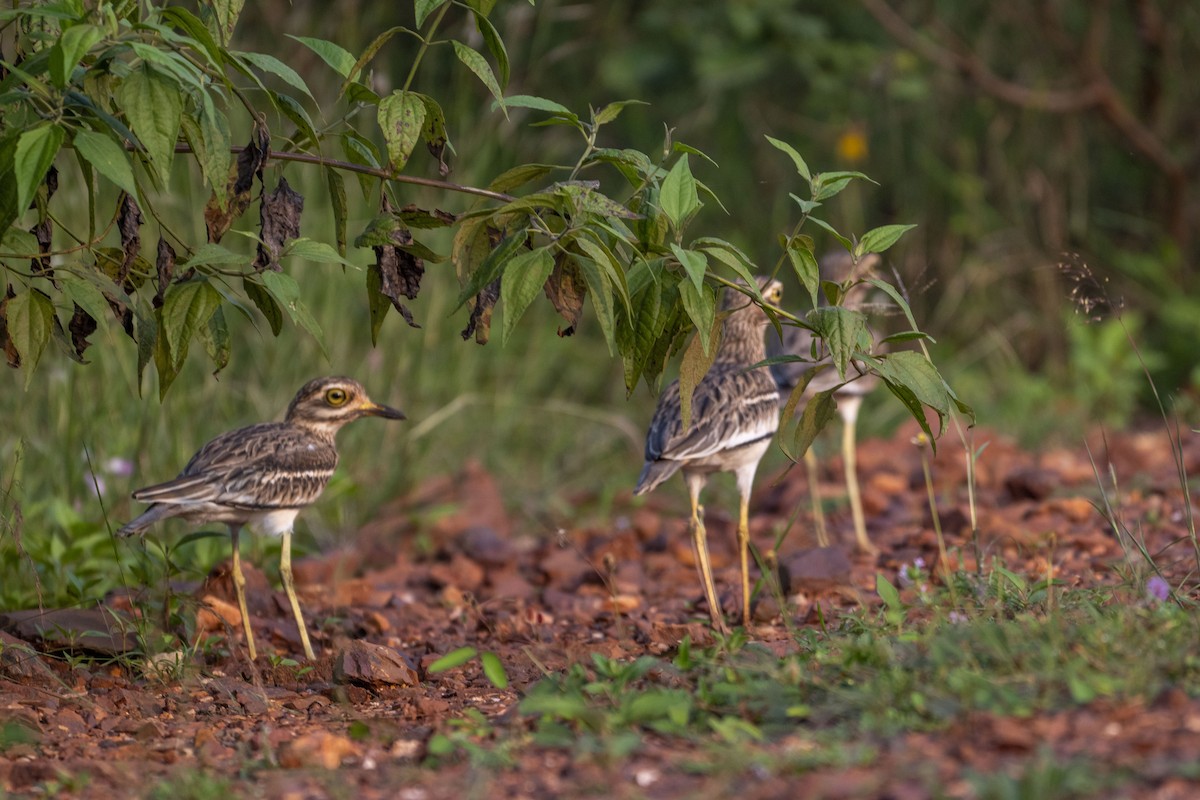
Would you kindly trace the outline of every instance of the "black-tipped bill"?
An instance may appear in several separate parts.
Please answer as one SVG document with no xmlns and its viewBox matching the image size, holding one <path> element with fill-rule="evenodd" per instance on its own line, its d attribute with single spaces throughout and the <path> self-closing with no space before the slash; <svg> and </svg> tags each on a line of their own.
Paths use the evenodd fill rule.
<svg viewBox="0 0 1200 800">
<path fill-rule="evenodd" d="M 384 405 L 369 402 L 364 404 L 361 410 L 364 415 L 376 416 L 388 419 L 405 420 L 406 416 L 403 412 L 397 409 Z"/>
</svg>

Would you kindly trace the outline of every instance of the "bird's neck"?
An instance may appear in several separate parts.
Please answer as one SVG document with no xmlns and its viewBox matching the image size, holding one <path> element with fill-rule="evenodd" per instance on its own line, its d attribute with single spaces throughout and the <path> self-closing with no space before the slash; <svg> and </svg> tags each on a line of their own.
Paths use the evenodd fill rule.
<svg viewBox="0 0 1200 800">
<path fill-rule="evenodd" d="M 286 422 L 321 441 L 333 445 L 337 431 L 345 424 L 341 421 L 337 421 L 289 417 Z"/>
<path fill-rule="evenodd" d="M 721 342 L 715 358 L 715 362 L 734 363 L 747 366 L 760 362 L 766 358 L 766 349 L 762 326 L 757 320 L 744 321 L 732 315 L 725 323 Z"/>
</svg>

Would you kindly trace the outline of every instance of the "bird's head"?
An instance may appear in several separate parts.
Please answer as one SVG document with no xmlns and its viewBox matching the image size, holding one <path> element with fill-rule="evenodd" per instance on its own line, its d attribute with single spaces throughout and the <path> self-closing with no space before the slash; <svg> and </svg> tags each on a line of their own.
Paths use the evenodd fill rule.
<svg viewBox="0 0 1200 800">
<path fill-rule="evenodd" d="M 334 432 L 347 423 L 364 416 L 376 416 L 388 419 L 406 419 L 405 415 L 397 409 L 372 402 L 361 383 L 346 377 L 337 376 L 314 379 L 300 389 L 289 406 L 286 417 L 287 422 L 318 430 Z"/>
<path fill-rule="evenodd" d="M 722 308 L 731 312 L 726 324 L 735 326 L 762 327 L 770 324 L 770 319 L 763 309 L 742 292 L 731 288 L 726 290 Z M 778 306 L 782 300 L 782 292 L 783 286 L 781 282 L 767 276 L 756 276 L 756 281 L 763 299 L 772 306 Z"/>
</svg>

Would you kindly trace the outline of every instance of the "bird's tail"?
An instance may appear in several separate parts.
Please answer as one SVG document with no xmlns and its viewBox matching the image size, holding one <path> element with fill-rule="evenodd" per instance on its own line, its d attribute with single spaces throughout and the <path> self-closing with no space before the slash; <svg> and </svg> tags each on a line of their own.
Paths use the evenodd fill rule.
<svg viewBox="0 0 1200 800">
<path fill-rule="evenodd" d="M 142 533 L 158 521 L 169 515 L 169 506 L 159 505 L 152 505 L 139 516 L 122 527 L 115 533 L 119 537 L 124 538 Z"/>
<path fill-rule="evenodd" d="M 646 494 L 654 489 L 664 481 L 673 475 L 679 469 L 680 465 L 678 461 L 663 459 L 664 460 L 646 461 L 633 492 L 635 496 Z"/>
</svg>

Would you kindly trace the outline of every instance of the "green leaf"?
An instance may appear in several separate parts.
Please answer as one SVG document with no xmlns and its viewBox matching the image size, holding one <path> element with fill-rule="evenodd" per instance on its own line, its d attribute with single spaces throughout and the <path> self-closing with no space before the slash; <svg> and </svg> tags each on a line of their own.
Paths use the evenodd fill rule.
<svg viewBox="0 0 1200 800">
<path fill-rule="evenodd" d="M 746 284 L 752 295 L 761 303 L 765 302 L 761 295 L 761 291 L 755 276 L 756 267 L 746 254 L 734 245 L 724 240 L 711 237 L 703 237 L 692 242 L 693 249 L 701 250 L 706 254 L 712 256 L 733 270 Z"/>
<path fill-rule="evenodd" d="M 304 237 L 290 241 L 281 254 L 281 258 L 287 256 L 293 256 L 320 263 L 335 263 L 357 268 L 357 266 L 344 258 L 329 244 Z"/>
<path fill-rule="evenodd" d="M 415 0 L 414 6 L 416 27 L 420 28 L 431 13 L 441 6 L 445 0 Z"/>
<path fill-rule="evenodd" d="M 509 683 L 506 672 L 499 658 L 495 653 L 489 652 L 484 652 L 480 654 L 480 659 L 484 674 L 494 687 L 501 690 L 506 689 Z"/>
<path fill-rule="evenodd" d="M 650 105 L 644 101 L 632 99 L 609 103 L 596 113 L 594 120 L 597 125 L 601 125 L 609 123 L 615 120 L 623 109 L 630 105 Z"/>
<path fill-rule="evenodd" d="M 55 319 L 54 307 L 49 297 L 37 289 L 26 289 L 7 301 L 7 334 L 21 357 L 21 369 L 24 374 L 24 388 L 28 390 L 35 369 L 50 338 Z"/>
<path fill-rule="evenodd" d="M 535 250 L 522 253 L 513 258 L 504 268 L 501 281 L 501 299 L 504 313 L 502 336 L 502 344 L 507 342 L 517 323 L 535 297 L 542 293 L 544 286 L 554 267 L 554 260 L 549 247 L 542 247 Z"/>
<path fill-rule="evenodd" d="M 769 143 L 791 157 L 797 169 L 798 174 L 806 181 L 811 182 L 812 179 L 810 171 L 805 161 L 798 151 L 785 142 L 770 136 L 765 136 Z"/>
<path fill-rule="evenodd" d="M 108 318 L 111 313 L 108 303 L 100 289 L 93 282 L 79 276 L 72 272 L 60 271 L 56 273 L 56 278 L 61 284 L 66 297 L 85 311 L 98 322 Z"/>
<path fill-rule="evenodd" d="M 818 292 L 820 284 L 820 272 L 818 262 L 813 251 L 812 240 L 808 237 L 797 237 L 792 238 L 787 247 L 787 254 L 797 276 L 810 295 L 811 303 L 815 308 L 818 304 Z"/>
<path fill-rule="evenodd" d="M 504 99 L 503 104 L 507 107 L 518 107 L 547 112 L 565 117 L 578 123 L 578 116 L 560 103 L 540 97 L 527 95 L 513 95 Z"/>
<path fill-rule="evenodd" d="M 860 341 L 860 337 L 867 331 L 865 316 L 859 311 L 839 306 L 828 306 L 811 309 L 806 318 L 813 329 L 824 341 L 830 352 L 831 358 L 841 380 L 846 380 L 848 366 Z"/>
<path fill-rule="evenodd" d="M 680 365 L 679 386 L 682 429 L 687 432 L 690 428 L 692 405 L 692 397 L 695 389 L 712 366 L 719 347 L 712 347 L 710 353 L 703 347 L 701 337 L 698 332 L 688 344 Z M 721 321 L 720 317 L 715 317 L 709 335 L 710 341 L 719 341 Z"/>
<path fill-rule="evenodd" d="M 816 217 L 808 217 L 812 222 L 823 228 L 834 236 L 838 241 L 848 252 L 852 252 L 853 248 L 853 243 L 846 237 L 841 234 L 828 223 Z"/>
<path fill-rule="evenodd" d="M 627 324 L 618 327 L 618 344 L 622 352 L 627 393 L 632 394 L 645 368 L 646 362 L 653 351 L 665 321 L 660 315 L 661 301 L 661 291 L 658 283 L 651 279 L 632 295 Z"/>
<path fill-rule="evenodd" d="M 372 346 L 377 346 L 382 325 L 393 306 L 389 298 L 382 293 L 382 276 L 380 267 L 377 263 L 373 263 L 368 266 L 366 279 Z"/>
<path fill-rule="evenodd" d="M 306 46 L 345 79 L 353 79 L 352 70 L 355 64 L 355 59 L 352 54 L 336 43 L 321 39 L 290 35 L 286 35 Z"/>
<path fill-rule="evenodd" d="M 14 176 L 16 183 L 17 212 L 20 213 L 27 209 L 35 194 L 51 166 L 63 142 L 64 133 L 61 127 L 53 123 L 47 123 L 23 132 L 17 142 L 14 158 Z"/>
<path fill-rule="evenodd" d="M 937 411 L 942 426 L 949 412 L 951 402 L 955 402 L 943 378 L 931 362 L 920 353 L 912 351 L 901 351 L 878 358 L 870 358 L 867 363 L 890 385 L 904 386 L 918 402 Z"/>
<path fill-rule="evenodd" d="M 347 240 L 348 206 L 344 180 L 339 170 L 332 167 L 326 167 L 325 172 L 333 213 L 333 222 L 338 253 L 345 258 L 347 252 Z"/>
<path fill-rule="evenodd" d="M 715 350 L 711 348 L 711 333 L 714 327 L 714 319 L 716 311 L 716 304 L 714 292 L 711 288 L 703 284 L 698 287 L 694 286 L 692 282 L 685 278 L 679 282 L 678 288 L 683 306 L 689 317 L 695 325 L 701 341 L 701 345 L 706 356 L 715 355 Z"/>
<path fill-rule="evenodd" d="M 241 51 L 233 51 L 233 55 L 248 62 L 262 71 L 275 75 L 289 85 L 301 91 L 315 101 L 309 88 L 301 76 L 289 66 L 273 56 L 261 53 Z"/>
<path fill-rule="evenodd" d="M 894 611 L 903 611 L 904 607 L 896 587 L 881 573 L 877 573 L 876 580 L 876 589 L 878 594 L 888 608 Z"/>
<path fill-rule="evenodd" d="M 219 374 L 228 364 L 231 353 L 231 338 L 223 309 L 218 306 L 209 320 L 207 325 L 201 327 L 198 332 L 205 345 L 206 352 L 214 366 L 213 375 Z"/>
<path fill-rule="evenodd" d="M 103 134 L 81 129 L 75 132 L 73 144 L 78 153 L 103 176 L 136 199 L 139 195 L 128 153 L 111 138 Z"/>
<path fill-rule="evenodd" d="M 231 38 L 239 16 L 244 5 L 244 0 L 212 0 L 212 8 L 216 15 L 217 33 L 221 43 L 227 45 Z"/>
<path fill-rule="evenodd" d="M 528 240 L 528 233 L 523 227 L 516 232 L 504 238 L 499 245 L 491 249 L 481 261 L 476 261 L 473 256 L 469 264 L 462 263 L 462 257 L 458 249 L 458 239 L 456 235 L 456 245 L 455 260 L 459 267 L 461 275 L 464 270 L 470 270 L 463 281 L 464 287 L 460 294 L 454 310 L 458 309 L 469 299 L 474 297 L 500 275 L 504 268 Z M 481 228 L 483 239 L 478 244 L 487 245 L 486 231 Z M 459 234 L 463 234 L 468 229 L 462 228 Z"/>
<path fill-rule="evenodd" d="M 426 113 L 425 103 L 413 92 L 396 91 L 380 101 L 377 117 L 387 146 L 390 163 L 395 170 L 400 171 L 404 169 L 416 143 L 420 141 Z"/>
<path fill-rule="evenodd" d="M 916 227 L 916 225 L 907 225 L 896 224 L 882 226 L 869 231 L 862 236 L 859 242 L 859 257 L 868 253 L 882 253 L 892 246 L 904 233 Z"/>
<path fill-rule="evenodd" d="M 73 72 L 83 56 L 103 37 L 102 31 L 94 25 L 86 24 L 78 24 L 64 30 L 60 39 L 51 50 L 49 68 L 51 79 L 59 89 L 65 88 L 70 81 Z"/>
<path fill-rule="evenodd" d="M 278 337 L 281 332 L 283 321 L 283 313 L 280 306 L 264 286 L 247 277 L 243 279 L 243 288 L 246 294 L 260 311 L 267 320 L 273 335 Z"/>
<path fill-rule="evenodd" d="M 267 290 L 289 315 L 293 322 L 309 332 L 317 342 L 327 360 L 328 355 L 321 328 L 307 307 L 300 299 L 300 287 L 293 278 L 285 273 L 266 270 L 259 276 Z"/>
<path fill-rule="evenodd" d="M 505 103 L 502 90 L 498 84 L 491 68 L 481 54 L 468 46 L 453 39 L 451 43 L 458 59 L 474 73 L 491 93 L 507 117 L 507 111 L 504 111 Z"/>
<path fill-rule="evenodd" d="M 688 250 L 672 244 L 671 249 L 683 268 L 687 276 L 698 290 L 702 287 L 707 270 L 707 258 L 704 253 L 693 250 Z"/>
<path fill-rule="evenodd" d="M 464 646 L 449 653 L 436 660 L 426 668 L 427 673 L 438 673 L 461 666 L 469 661 L 478 653 L 474 647 Z"/>
<path fill-rule="evenodd" d="M 219 244 L 213 243 L 206 243 L 195 250 L 191 256 L 182 265 L 190 268 L 200 265 L 218 266 L 231 265 L 247 266 L 251 260 L 249 256 L 235 252 Z"/>
<path fill-rule="evenodd" d="M 615 315 L 612 284 L 605 270 L 589 258 L 574 257 L 587 284 L 589 296 L 612 356 L 616 354 Z"/>
<path fill-rule="evenodd" d="M 690 170 L 687 156 L 683 155 L 675 164 L 663 180 L 660 192 L 660 201 L 661 207 L 676 229 L 700 206 L 695 179 Z"/>
<path fill-rule="evenodd" d="M 160 338 L 164 338 L 172 366 L 178 371 L 186 355 L 189 342 L 202 326 L 207 325 L 210 318 L 221 303 L 221 294 L 206 280 L 199 279 L 173 285 L 166 293 L 161 311 L 161 323 Z"/>
<path fill-rule="evenodd" d="M 502 38 L 487 16 L 485 12 L 473 8 L 477 27 L 483 39 L 488 50 L 496 61 L 499 73 L 498 79 L 501 87 L 507 86 L 510 75 L 510 64 L 508 54 Z"/>
<path fill-rule="evenodd" d="M 492 180 L 487 188 L 492 191 L 503 193 L 508 193 L 514 189 L 533 181 L 543 178 L 558 167 L 544 164 L 526 164 L 508 169 Z"/>
<path fill-rule="evenodd" d="M 164 184 L 169 176 L 174 156 L 174 151 L 180 128 L 183 103 L 180 87 L 176 81 L 144 62 L 123 80 L 117 91 L 117 100 L 155 168 Z"/>
<path fill-rule="evenodd" d="M 830 389 L 816 394 L 806 403 L 793 437 L 793 450 L 790 456 L 795 459 L 801 458 L 819 434 L 836 415 L 836 402 L 833 395 L 836 389 Z"/>
<path fill-rule="evenodd" d="M 407 33 L 423 41 L 420 34 L 404 26 L 395 26 L 381 33 L 372 41 L 355 62 L 349 73 L 350 77 L 343 83 L 339 91 L 339 98 L 348 92 L 354 84 L 353 78 L 359 75 L 367 63 L 371 61 L 388 41 L 398 33 Z"/>
</svg>

